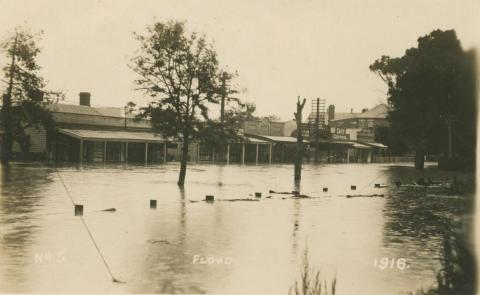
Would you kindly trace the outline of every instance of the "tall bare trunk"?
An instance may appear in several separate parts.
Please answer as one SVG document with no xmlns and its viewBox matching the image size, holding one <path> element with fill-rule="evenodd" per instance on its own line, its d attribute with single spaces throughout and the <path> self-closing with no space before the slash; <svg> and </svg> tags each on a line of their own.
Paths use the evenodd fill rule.
<svg viewBox="0 0 480 295">
<path fill-rule="evenodd" d="M 297 140 L 296 155 L 295 161 L 294 176 L 295 181 L 296 180 L 300 180 L 301 178 L 302 163 L 303 157 L 303 142 Z"/>
<path fill-rule="evenodd" d="M 305 98 L 301 104 L 298 96 L 297 106 L 297 110 L 294 114 L 295 118 L 297 122 L 297 136 L 296 153 L 295 157 L 294 176 L 295 181 L 297 181 L 301 179 L 301 174 L 303 158 L 303 142 L 302 119 L 302 113 L 304 105 L 305 105 L 306 100 Z"/>
<path fill-rule="evenodd" d="M 178 183 L 176 183 L 180 186 L 184 186 L 186 174 L 187 164 L 188 160 L 189 140 L 189 136 L 188 132 L 185 132 L 184 134 L 182 150 L 181 159 L 181 163 L 179 176 Z"/>
</svg>

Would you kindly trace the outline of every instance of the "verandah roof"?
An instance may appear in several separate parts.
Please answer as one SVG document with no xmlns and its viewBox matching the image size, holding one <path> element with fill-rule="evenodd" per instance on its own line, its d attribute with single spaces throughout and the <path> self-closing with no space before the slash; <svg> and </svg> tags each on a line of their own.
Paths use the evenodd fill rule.
<svg viewBox="0 0 480 295">
<path fill-rule="evenodd" d="M 381 143 L 373 142 L 361 142 L 362 144 L 378 148 L 385 149 L 389 147 Z"/>
<path fill-rule="evenodd" d="M 296 143 L 297 139 L 295 137 L 283 136 L 273 136 L 259 135 L 249 134 L 245 134 L 246 137 L 250 140 L 255 139 L 260 140 L 264 142 L 286 143 Z M 305 139 L 304 142 L 308 142 L 309 141 Z"/>
<path fill-rule="evenodd" d="M 352 142 L 353 146 L 353 148 L 360 149 L 371 149 L 371 147 L 367 145 L 361 144 L 357 142 Z"/>
<path fill-rule="evenodd" d="M 127 141 L 132 142 L 164 142 L 167 140 L 162 137 L 154 133 L 148 132 L 122 131 L 98 130 L 71 129 L 60 128 L 59 127 L 58 131 L 63 134 L 73 137 L 77 139 L 85 140 L 98 141 L 119 141 L 123 142 Z"/>
</svg>

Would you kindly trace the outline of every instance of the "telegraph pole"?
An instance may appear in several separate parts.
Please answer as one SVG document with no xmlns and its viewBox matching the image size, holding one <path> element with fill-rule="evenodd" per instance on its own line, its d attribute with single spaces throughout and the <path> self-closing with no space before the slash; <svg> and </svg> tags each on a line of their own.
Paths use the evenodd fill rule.
<svg viewBox="0 0 480 295">
<path fill-rule="evenodd" d="M 315 123 L 315 145 L 315 149 L 314 162 L 317 163 L 318 161 L 318 146 L 319 128 L 319 110 L 320 100 L 318 97 L 316 100 L 316 104 Z"/>
<path fill-rule="evenodd" d="M 220 121 L 221 135 L 220 158 L 222 162 L 224 159 L 224 155 L 225 145 L 224 147 L 223 141 L 225 138 L 224 126 L 225 106 L 226 99 L 227 93 L 227 87 L 226 83 L 227 77 L 227 73 L 223 72 L 220 78 L 221 80 L 221 100 Z"/>
</svg>

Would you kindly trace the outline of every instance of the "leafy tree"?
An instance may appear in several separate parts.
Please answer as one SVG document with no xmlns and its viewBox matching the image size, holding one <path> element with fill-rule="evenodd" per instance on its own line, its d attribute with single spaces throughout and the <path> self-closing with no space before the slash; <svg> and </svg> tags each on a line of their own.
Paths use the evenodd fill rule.
<svg viewBox="0 0 480 295">
<path fill-rule="evenodd" d="M 389 147 L 391 154 L 396 155 L 400 155 L 408 151 L 408 147 L 404 141 L 395 136 L 396 132 L 390 127 L 379 127 L 374 129 L 375 135 L 375 141 L 383 144 Z"/>
<path fill-rule="evenodd" d="M 64 97 L 61 93 L 49 91 L 45 90 L 46 84 L 44 80 L 39 74 L 40 67 L 37 63 L 36 59 L 40 51 L 36 44 L 39 39 L 41 34 L 33 34 L 24 28 L 16 28 L 14 33 L 0 43 L 0 47 L 9 62 L 3 68 L 5 80 L 1 80 L 7 84 L 5 93 L 3 94 L 2 107 L 0 114 L 0 120 L 3 131 L 2 142 L 2 163 L 8 163 L 11 157 L 12 145 L 15 140 L 19 143 L 23 151 L 28 151 L 28 137 L 25 130 L 30 127 L 41 128 L 45 128 L 50 133 L 53 129 L 54 122 L 47 107 L 52 101 Z"/>
<path fill-rule="evenodd" d="M 196 33 L 186 34 L 184 22 L 169 21 L 165 23 L 158 22 L 148 27 L 146 35 L 135 34 L 136 39 L 140 42 L 141 46 L 137 56 L 132 59 L 132 69 L 140 76 L 135 81 L 138 90 L 142 91 L 153 99 L 147 107 L 142 108 L 142 115 L 151 118 L 154 129 L 165 135 L 174 137 L 182 141 L 181 167 L 178 182 L 179 187 L 184 185 L 188 158 L 188 146 L 194 134 L 198 131 L 197 125 L 201 118 L 208 120 L 208 103 L 218 103 L 217 94 L 218 87 L 217 83 L 218 63 L 216 53 L 211 45 L 207 44 L 204 36 L 200 36 Z"/>
<path fill-rule="evenodd" d="M 242 124 L 246 121 L 260 119 L 254 115 L 256 108 L 255 103 L 245 103 L 237 107 L 234 107 L 226 111 L 224 120 L 227 125 L 233 126 L 236 128 L 242 128 Z"/>
<path fill-rule="evenodd" d="M 224 148 L 226 143 L 238 141 L 243 140 L 243 137 L 239 134 L 238 130 L 235 126 L 228 123 L 222 123 L 215 120 L 211 120 L 206 122 L 199 122 L 197 126 L 197 131 L 194 138 L 201 142 L 205 143 L 210 146 L 220 147 L 220 149 Z"/>
<path fill-rule="evenodd" d="M 276 115 L 270 115 L 264 118 L 268 119 L 271 122 L 280 122 L 281 120 L 281 118 Z"/>
<path fill-rule="evenodd" d="M 133 114 L 137 112 L 138 111 L 136 103 L 132 102 L 134 101 L 128 101 L 124 107 L 125 114 Z"/>
<path fill-rule="evenodd" d="M 470 158 L 474 158 L 475 136 L 475 78 L 471 54 L 463 50 L 454 30 L 443 31 L 435 30 L 429 34 L 419 38 L 417 47 L 408 49 L 402 57 L 394 58 L 383 56 L 370 65 L 370 70 L 378 74 L 388 87 L 388 100 L 391 107 L 388 116 L 393 134 L 399 140 L 404 142 L 411 150 L 415 151 L 415 165 L 416 169 L 422 169 L 424 165 L 423 161 L 425 153 L 445 153 L 448 149 L 448 131 L 447 124 L 452 117 L 456 123 L 454 127 L 456 153 Z"/>
</svg>

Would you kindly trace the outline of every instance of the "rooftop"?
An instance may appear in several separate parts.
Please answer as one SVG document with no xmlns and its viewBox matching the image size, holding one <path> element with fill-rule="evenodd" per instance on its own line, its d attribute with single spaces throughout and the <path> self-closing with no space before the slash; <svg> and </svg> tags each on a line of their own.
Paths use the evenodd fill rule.
<svg viewBox="0 0 480 295">
<path fill-rule="evenodd" d="M 379 104 L 373 108 L 366 111 L 362 113 L 335 113 L 335 119 L 331 121 L 337 121 L 350 119 L 359 118 L 366 118 L 381 119 L 385 119 L 387 115 L 388 111 L 388 106 L 385 104 Z"/>
<path fill-rule="evenodd" d="M 166 139 L 159 135 L 152 132 L 144 132 L 122 131 L 93 130 L 73 129 L 60 128 L 59 132 L 73 137 L 79 139 L 85 140 L 116 141 L 127 141 L 125 140 L 136 142 L 165 142 Z"/>
<path fill-rule="evenodd" d="M 76 114 L 89 115 L 99 116 L 116 117 L 124 117 L 124 113 L 123 108 L 113 107 L 93 107 L 81 105 L 65 104 L 58 103 L 54 104 L 48 105 L 49 110 L 53 112 L 64 113 Z"/>
</svg>

